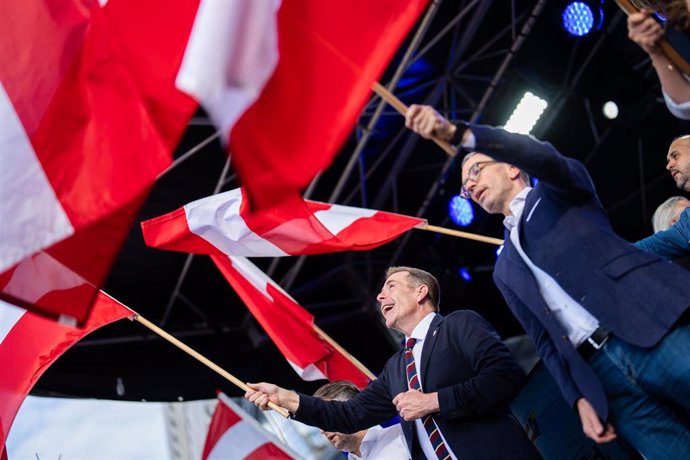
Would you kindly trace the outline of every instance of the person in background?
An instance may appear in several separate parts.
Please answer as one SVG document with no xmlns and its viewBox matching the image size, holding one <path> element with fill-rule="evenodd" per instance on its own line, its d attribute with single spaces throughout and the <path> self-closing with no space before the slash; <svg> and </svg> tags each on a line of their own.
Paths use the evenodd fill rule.
<svg viewBox="0 0 690 460">
<path fill-rule="evenodd" d="M 385 428 L 376 425 L 368 429 L 351 434 L 347 434 L 336 432 L 322 431 L 322 435 L 337 449 L 348 453 L 348 460 L 405 460 L 411 458 L 400 426 L 396 424 Z M 348 401 L 361 392 L 351 381 L 339 380 L 323 385 L 314 393 L 314 397 L 329 401 Z"/>
<path fill-rule="evenodd" d="M 670 112 L 679 119 L 690 120 L 690 83 L 687 76 L 675 66 L 662 50 L 659 44 L 664 32 L 662 27 L 653 16 L 652 12 L 657 11 L 666 15 L 668 21 L 673 25 L 687 32 L 688 28 L 688 11 L 684 1 L 677 0 L 669 2 L 654 1 L 650 2 L 637 2 L 638 6 L 647 7 L 636 13 L 630 14 L 627 21 L 629 38 L 640 46 L 649 56 L 654 69 L 660 81 L 665 102 Z"/>
</svg>

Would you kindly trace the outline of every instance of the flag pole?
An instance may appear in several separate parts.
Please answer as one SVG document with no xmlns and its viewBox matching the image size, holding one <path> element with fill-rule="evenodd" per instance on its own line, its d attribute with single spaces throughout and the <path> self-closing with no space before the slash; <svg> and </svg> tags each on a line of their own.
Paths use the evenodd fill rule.
<svg viewBox="0 0 690 460">
<path fill-rule="evenodd" d="M 422 224 L 425 226 L 414 227 L 417 229 L 429 231 L 444 234 L 463 238 L 486 243 L 498 245 L 502 245 L 504 242 L 504 240 L 496 238 L 470 233 L 460 231 L 452 229 L 445 228 L 427 224 Z"/>
<path fill-rule="evenodd" d="M 176 338 L 164 330 L 149 321 L 137 313 L 133 319 L 163 338 L 198 360 L 246 392 L 252 389 L 249 386 L 213 362 Z M 268 406 L 286 418 L 289 418 L 289 413 L 286 409 L 269 401 Z"/>
<path fill-rule="evenodd" d="M 376 376 L 365 366 L 349 353 L 334 340 L 329 336 L 320 328 L 315 324 L 312 325 L 317 334 L 329 344 L 338 351 L 344 356 L 354 365 L 370 379 L 375 381 Z"/>
<path fill-rule="evenodd" d="M 374 82 L 372 90 L 401 114 L 405 116 L 408 108 L 405 104 L 380 83 Z M 444 140 L 432 136 L 431 140 L 444 150 L 451 157 L 456 155 L 457 151 L 451 144 Z"/>
<path fill-rule="evenodd" d="M 690 64 L 673 46 L 663 35 L 658 41 L 658 45 L 671 62 L 677 66 L 684 74 L 690 74 Z M 615 0 L 619 7 L 628 15 L 639 12 L 639 9 L 628 0 Z"/>
</svg>

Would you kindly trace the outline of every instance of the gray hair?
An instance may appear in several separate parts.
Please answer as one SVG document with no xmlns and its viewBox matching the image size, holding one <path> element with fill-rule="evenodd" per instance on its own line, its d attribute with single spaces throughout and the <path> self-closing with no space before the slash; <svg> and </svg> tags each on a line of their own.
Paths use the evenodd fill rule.
<svg viewBox="0 0 690 460">
<path fill-rule="evenodd" d="M 461 163 L 461 171 L 465 164 L 469 159 L 477 154 L 482 154 L 490 157 L 490 156 L 481 152 L 475 151 L 471 151 L 464 156 Z M 521 169 L 520 170 L 520 176 L 523 181 L 529 185 L 530 185 L 530 177 L 526 172 Z"/>
<path fill-rule="evenodd" d="M 653 215 L 652 220 L 653 229 L 655 233 L 661 231 L 668 229 L 672 225 L 671 222 L 678 214 L 675 208 L 679 201 L 688 200 L 682 196 L 673 196 L 662 203 L 662 204 L 658 206 Z"/>
</svg>

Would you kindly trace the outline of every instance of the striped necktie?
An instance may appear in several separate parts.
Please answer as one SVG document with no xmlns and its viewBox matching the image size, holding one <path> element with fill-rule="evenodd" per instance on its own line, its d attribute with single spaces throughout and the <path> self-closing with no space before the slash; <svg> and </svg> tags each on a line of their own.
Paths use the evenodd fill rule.
<svg viewBox="0 0 690 460">
<path fill-rule="evenodd" d="M 431 415 L 426 415 L 422 421 L 423 425 L 429 437 L 432 446 L 439 460 L 450 460 L 451 458 L 447 448 L 440 435 L 439 429 Z M 411 338 L 407 340 L 404 352 L 407 379 L 409 388 L 414 390 L 421 391 L 421 388 L 415 364 L 414 357 L 412 352 L 416 339 Z"/>
</svg>

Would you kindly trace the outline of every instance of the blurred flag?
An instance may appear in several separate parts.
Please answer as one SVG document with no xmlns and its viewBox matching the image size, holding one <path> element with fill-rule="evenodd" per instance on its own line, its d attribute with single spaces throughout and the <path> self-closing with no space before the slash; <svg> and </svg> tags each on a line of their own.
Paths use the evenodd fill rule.
<svg viewBox="0 0 690 460">
<path fill-rule="evenodd" d="M 223 393 L 219 393 L 216 409 L 212 417 L 205 445 L 202 454 L 202 460 L 223 460 L 227 459 L 264 460 L 278 460 L 299 458 L 286 446 L 282 445 L 278 439 L 271 433 L 262 428 L 260 424 Z"/>
<path fill-rule="evenodd" d="M 372 85 L 379 77 L 429 0 L 341 0 L 337 1 L 283 0 L 281 4 L 274 0 L 254 0 L 226 2 L 201 0 L 178 81 L 179 85 L 200 102 L 228 140 L 233 163 L 254 209 L 271 207 L 289 197 L 298 195 L 318 173 L 327 167 L 352 129 L 366 101 L 370 98 Z M 254 82 L 254 92 L 237 93 L 235 85 Z M 237 43 L 245 44 L 244 48 L 231 53 L 226 50 Z"/>
<path fill-rule="evenodd" d="M 250 213 L 243 189 L 236 189 L 196 201 L 165 215 L 141 223 L 146 244 L 156 248 L 195 253 L 253 257 L 316 254 L 352 250 L 368 250 L 389 242 L 410 229 L 424 224 L 426 220 L 381 211 L 323 203 L 296 198 L 285 202 L 278 208 Z"/>
<path fill-rule="evenodd" d="M 248 260 L 242 257 L 210 256 L 214 262 L 257 320 L 301 378 L 307 380 L 327 379 L 332 380 L 350 380 L 361 389 L 369 384 L 369 378 L 341 353 L 330 346 L 314 331 L 314 317 L 301 306 L 257 267 Z"/>
<path fill-rule="evenodd" d="M 117 320 L 134 315 L 132 311 L 104 293 L 100 292 L 94 305 L 92 313 L 83 328 L 79 329 L 61 324 L 2 301 L 0 301 L 0 373 L 0 450 L 4 445 L 12 424 L 18 411 L 26 396 L 37 381 L 50 365 L 74 344 L 92 331 Z"/>
</svg>

